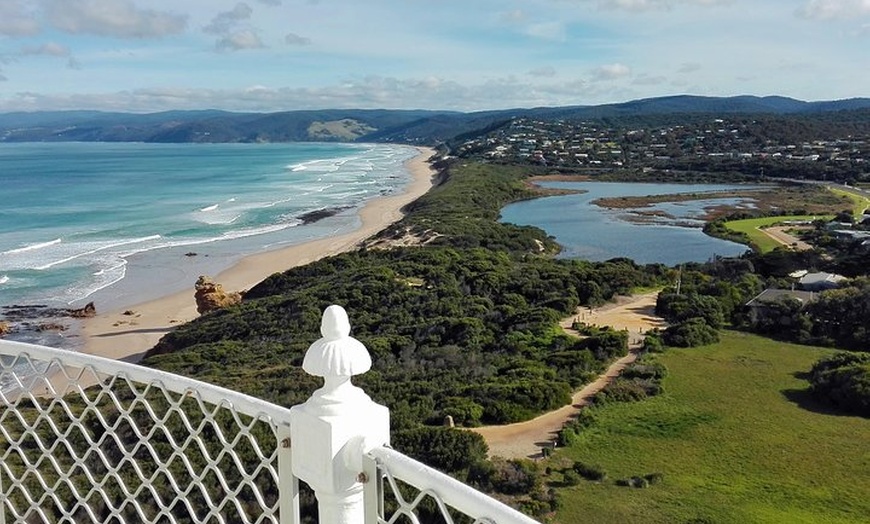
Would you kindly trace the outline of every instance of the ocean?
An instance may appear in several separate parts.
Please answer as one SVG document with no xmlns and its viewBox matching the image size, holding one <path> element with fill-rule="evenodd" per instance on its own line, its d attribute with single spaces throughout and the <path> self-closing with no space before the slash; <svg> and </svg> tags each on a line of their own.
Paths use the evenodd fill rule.
<svg viewBox="0 0 870 524">
<path fill-rule="evenodd" d="M 395 145 L 298 143 L 276 144 L 0 143 L 0 306 L 15 304 L 43 304 L 55 307 L 78 307 L 96 298 L 98 309 L 115 309 L 192 287 L 198 274 L 216 274 L 244 256 L 349 231 L 360 225 L 356 211 L 369 199 L 403 190 L 411 177 L 402 164 L 417 154 L 415 148 Z"/>
</svg>

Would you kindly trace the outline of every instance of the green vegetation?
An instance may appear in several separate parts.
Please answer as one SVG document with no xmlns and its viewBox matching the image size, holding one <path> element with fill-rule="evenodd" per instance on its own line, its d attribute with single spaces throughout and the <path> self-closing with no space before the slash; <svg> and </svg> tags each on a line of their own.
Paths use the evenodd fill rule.
<svg viewBox="0 0 870 524">
<path fill-rule="evenodd" d="M 870 353 L 841 353 L 830 357 L 822 359 L 814 364 L 810 372 L 811 389 L 816 397 L 841 409 L 870 419 Z"/>
<path fill-rule="evenodd" d="M 587 522 L 610 523 L 638 522 L 661 523 L 709 522 L 714 523 L 793 522 L 860 523 L 870 514 L 870 485 L 861 481 L 870 467 L 865 446 L 870 439 L 870 419 L 830 415 L 826 407 L 814 400 L 801 376 L 826 350 L 777 342 L 755 336 L 725 331 L 719 344 L 694 349 L 672 349 L 657 358 L 670 370 L 664 381 L 665 393 L 639 403 L 610 403 L 595 409 L 595 422 L 578 434 L 571 448 L 557 449 L 551 460 L 553 471 L 561 464 L 594 464 L 612 479 L 647 478 L 647 489 L 628 489 L 615 482 L 580 482 L 574 486 L 557 488 L 561 507 L 554 520 L 561 523 Z"/>
<path fill-rule="evenodd" d="M 372 353 L 373 370 L 354 379 L 374 400 L 390 407 L 393 446 L 477 486 L 513 497 L 517 506 L 534 515 L 552 511 L 555 499 L 544 490 L 535 467 L 524 461 L 485 461 L 485 444 L 479 434 L 440 428 L 447 415 L 462 426 L 516 422 L 569 403 L 571 391 L 601 372 L 607 361 L 627 353 L 627 333 L 601 329 L 582 340 L 567 336 L 556 322 L 574 313 L 579 305 L 596 305 L 638 287 L 660 287 L 673 279 L 672 271 L 659 265 L 639 266 L 626 258 L 597 263 L 552 258 L 558 247 L 541 229 L 498 224 L 498 212 L 508 201 L 535 196 L 524 182 L 525 171 L 469 164 L 442 171 L 440 185 L 409 207 L 410 215 L 369 243 L 369 248 L 335 256 L 271 276 L 247 292 L 240 305 L 205 315 L 168 333 L 143 361 L 146 365 L 216 383 L 286 406 L 304 402 L 321 381 L 301 371 L 303 355 L 318 333 L 321 311 L 332 302 L 347 307 L 354 334 Z M 429 240 L 424 247 L 373 249 L 408 235 Z"/>
<path fill-rule="evenodd" d="M 750 246 L 763 253 L 771 251 L 777 247 L 782 245 L 770 237 L 760 230 L 761 228 L 768 227 L 790 221 L 797 222 L 803 221 L 808 223 L 814 220 L 822 219 L 831 220 L 832 216 L 791 215 L 789 216 L 775 216 L 727 221 L 723 223 L 724 226 L 735 233 L 741 238 L 746 238 Z"/>
<path fill-rule="evenodd" d="M 835 194 L 849 200 L 851 203 L 854 221 L 859 222 L 863 220 L 865 211 L 870 207 L 870 199 L 864 196 L 856 194 L 856 193 L 833 187 L 829 187 L 829 190 Z"/>
<path fill-rule="evenodd" d="M 491 250 L 540 254 L 557 253 L 560 248 L 543 230 L 535 227 L 498 223 L 501 209 L 510 202 L 533 198 L 541 194 L 525 183 L 526 178 L 534 172 L 529 168 L 468 163 L 457 166 L 438 165 L 442 168 L 442 182 L 422 197 L 407 206 L 408 216 L 377 236 L 381 241 L 401 237 L 409 232 L 423 238 L 432 239 L 427 245 L 460 248 L 484 247 Z"/>
<path fill-rule="evenodd" d="M 355 379 L 375 400 L 390 407 L 395 447 L 475 485 L 512 497 L 523 510 L 539 515 L 553 510 L 560 499 L 567 509 L 574 497 L 553 498 L 533 465 L 525 461 L 485 461 L 485 445 L 478 435 L 439 428 L 447 415 L 462 426 L 520 421 L 568 403 L 571 391 L 599 372 L 607 361 L 626 352 L 626 333 L 585 328 L 588 339 L 569 338 L 556 325 L 557 320 L 574 313 L 579 305 L 595 305 L 638 287 L 661 287 L 676 280 L 677 272 L 659 265 L 639 266 L 626 258 L 597 263 L 552 258 L 559 247 L 538 228 L 498 224 L 498 212 L 506 203 L 536 195 L 526 184 L 527 170 L 477 164 L 441 165 L 441 184 L 409 207 L 407 217 L 371 241 L 365 249 L 332 257 L 269 277 L 246 294 L 242 304 L 204 316 L 173 331 L 148 353 L 145 364 L 223 385 L 284 405 L 302 403 L 321 382 L 301 372 L 302 357 L 318 331 L 321 311 L 334 302 L 347 307 L 355 334 L 372 352 L 373 370 Z M 675 355 L 710 354 L 707 346 L 637 363 L 595 399 L 593 415 L 580 417 L 560 433 L 559 441 L 573 453 L 602 451 L 601 459 L 577 455 L 580 466 L 565 469 L 563 485 L 587 489 L 585 478 L 597 478 L 602 490 L 619 489 L 627 501 L 642 504 L 636 493 L 657 493 L 675 481 L 676 489 L 653 503 L 665 523 L 669 516 L 717 518 L 733 497 L 750 517 L 772 511 L 789 488 L 808 498 L 780 467 L 765 475 L 761 468 L 771 462 L 741 455 L 747 435 L 722 422 L 738 413 L 684 404 L 687 387 L 672 389 L 672 380 L 686 381 L 701 392 L 697 369 L 707 369 L 707 381 L 734 385 L 735 390 L 717 391 L 716 403 L 737 405 L 746 412 L 768 411 L 768 403 L 784 402 L 792 411 L 800 408 L 763 390 L 755 391 L 729 368 L 711 369 L 718 356 L 686 372 L 686 367 L 670 365 Z M 665 287 L 660 306 L 676 326 L 651 339 L 646 347 L 659 352 L 666 345 L 702 346 L 718 340 L 720 326 L 741 319 L 742 305 L 766 284 L 756 270 L 772 282 L 791 265 L 804 264 L 803 253 L 781 257 L 775 250 L 769 254 L 684 265 L 680 272 L 681 292 Z M 671 454 L 652 452 L 653 462 L 635 452 L 631 468 L 611 462 L 609 447 L 594 438 L 626 435 L 670 442 Z M 690 446 L 685 462 L 701 461 L 701 473 L 679 473 L 680 450 L 698 428 L 710 426 L 718 433 Z M 424 247 L 376 249 L 410 237 L 425 241 Z M 741 362 L 754 363 L 763 344 L 749 337 L 751 357 L 733 357 Z M 716 348 L 738 352 L 740 335 L 730 334 Z M 739 490 L 728 484 L 741 467 L 751 473 Z M 846 334 L 821 331 L 812 335 L 838 344 Z M 638 505 L 615 516 L 628 521 L 642 514 Z M 857 471 L 838 468 L 844 483 L 855 482 Z M 775 375 L 769 383 L 794 385 L 795 377 Z M 788 451 L 795 433 L 777 432 Z M 863 293 L 830 303 L 844 308 Z M 852 330 L 852 342 L 864 341 L 866 332 Z M 848 493 L 846 511 L 862 502 Z M 787 368 L 805 372 L 811 360 Z M 816 494 L 826 504 L 839 493 Z M 717 446 L 724 446 L 722 457 L 708 457 Z M 790 516 L 798 515 L 796 505 L 785 502 Z M 861 308 L 847 320 L 860 322 Z M 613 412 L 630 419 L 612 422 Z M 811 428 L 810 443 L 820 441 Z M 732 398 L 747 394 L 742 404 Z M 723 442 L 718 431 L 731 437 Z M 597 507 L 595 499 L 582 502 Z"/>
</svg>

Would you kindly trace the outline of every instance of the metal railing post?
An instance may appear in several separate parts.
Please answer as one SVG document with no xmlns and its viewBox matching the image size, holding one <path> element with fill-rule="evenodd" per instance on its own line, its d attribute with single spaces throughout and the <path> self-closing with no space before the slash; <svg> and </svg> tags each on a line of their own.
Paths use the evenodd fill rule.
<svg viewBox="0 0 870 524">
<path fill-rule="evenodd" d="M 6 524 L 6 519 L 5 517 L 6 513 L 6 507 L 5 500 L 0 500 L 0 524 Z M 2 488 L 2 484 L 4 473 L 1 469 L 0 472 L 0 493 L 5 493 Z"/>
<path fill-rule="evenodd" d="M 341 306 L 332 305 L 324 311 L 321 326 L 322 338 L 313 343 L 304 357 L 303 368 L 308 374 L 324 377 L 324 386 L 316 391 L 308 401 L 291 409 L 290 420 L 291 441 L 299 444 L 291 447 L 293 474 L 312 487 L 318 500 L 319 518 L 321 524 L 363 524 L 365 520 L 364 483 L 370 481 L 363 468 L 363 455 L 372 449 L 389 443 L 389 409 L 374 402 L 362 390 L 351 383 L 351 377 L 368 371 L 371 366 L 371 359 L 365 347 L 350 335 L 350 326 L 347 314 Z"/>
<path fill-rule="evenodd" d="M 298 478 L 292 473 L 291 442 L 290 427 L 280 424 L 277 428 L 278 450 L 278 483 L 280 524 L 298 524 L 300 520 L 300 507 Z"/>
</svg>

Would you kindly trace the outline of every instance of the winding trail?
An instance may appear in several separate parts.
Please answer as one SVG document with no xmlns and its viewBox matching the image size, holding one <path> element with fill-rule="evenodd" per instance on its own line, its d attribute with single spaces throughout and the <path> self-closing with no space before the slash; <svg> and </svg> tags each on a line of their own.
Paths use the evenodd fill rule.
<svg viewBox="0 0 870 524">
<path fill-rule="evenodd" d="M 507 425 L 478 427 L 470 430 L 483 436 L 489 447 L 490 455 L 508 458 L 538 458 L 542 456 L 542 447 L 553 443 L 559 430 L 576 414 L 577 410 L 589 404 L 591 398 L 618 376 L 625 367 L 637 359 L 636 349 L 643 340 L 642 332 L 653 328 L 666 326 L 664 320 L 655 316 L 654 309 L 658 291 L 649 293 L 618 298 L 615 303 L 610 303 L 598 309 L 579 308 L 574 316 L 563 319 L 560 324 L 567 333 L 580 336 L 570 327 L 575 319 L 590 324 L 613 327 L 618 330 L 626 329 L 629 333 L 631 353 L 611 364 L 605 373 L 573 394 L 571 404 L 539 416 L 531 420 Z"/>
</svg>

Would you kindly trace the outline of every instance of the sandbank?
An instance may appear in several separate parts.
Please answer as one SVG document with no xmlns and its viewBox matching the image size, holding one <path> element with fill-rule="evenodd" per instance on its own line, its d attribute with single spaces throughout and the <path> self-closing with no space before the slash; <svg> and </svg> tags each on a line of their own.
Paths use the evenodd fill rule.
<svg viewBox="0 0 870 524">
<path fill-rule="evenodd" d="M 427 192 L 433 185 L 434 171 L 427 161 L 435 153 L 433 149 L 419 147 L 420 154 L 405 163 L 412 177 L 403 193 L 381 197 L 369 201 L 358 211 L 362 225 L 352 232 L 295 245 L 246 257 L 213 278 L 228 291 L 246 290 L 273 274 L 329 256 L 354 249 L 363 241 L 402 218 L 402 208 Z M 82 328 L 83 352 L 135 363 L 171 329 L 198 316 L 194 299 L 193 281 L 190 288 L 164 297 L 100 314 L 84 321 Z"/>
</svg>

